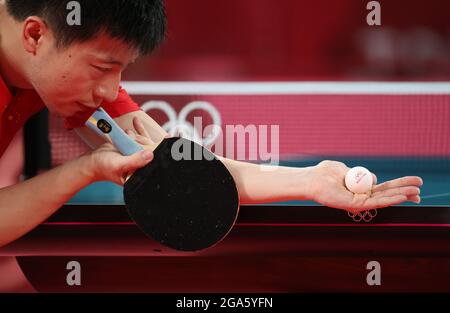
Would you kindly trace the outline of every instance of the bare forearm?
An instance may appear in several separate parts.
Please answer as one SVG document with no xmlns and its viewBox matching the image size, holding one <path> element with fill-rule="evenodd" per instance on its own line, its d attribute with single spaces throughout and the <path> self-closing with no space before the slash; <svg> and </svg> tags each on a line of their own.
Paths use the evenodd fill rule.
<svg viewBox="0 0 450 313">
<path fill-rule="evenodd" d="M 24 182 L 0 190 L 0 247 L 22 236 L 44 221 L 58 209 L 79 190 L 90 183 L 91 180 L 85 166 L 86 159 L 81 157 Z"/>
<path fill-rule="evenodd" d="M 310 179 L 308 178 L 311 168 L 274 167 L 236 161 L 231 159 L 221 158 L 224 163 L 232 174 L 237 184 L 240 196 L 241 203 L 245 204 L 307 199 L 311 199 L 310 184 Z M 138 117 L 151 138 L 154 142 L 159 143 L 167 134 L 155 121 L 144 112 L 140 111 L 135 111 L 116 118 L 116 122 L 124 129 L 133 129 L 133 118 Z M 95 136 L 86 129 L 80 129 L 76 132 L 87 142 L 94 142 L 90 137 Z"/>
<path fill-rule="evenodd" d="M 312 199 L 310 172 L 314 168 L 301 168 L 283 167 L 279 166 L 275 167 L 236 161 L 231 159 L 221 158 L 221 159 L 230 171 L 237 184 L 240 196 L 240 200 L 242 204 L 308 199 Z M 116 119 L 120 126 L 125 129 L 133 129 L 133 118 L 137 117 L 140 119 L 152 140 L 158 143 L 166 136 L 166 132 L 151 118 L 145 112 L 137 111 L 125 115 Z"/>
<path fill-rule="evenodd" d="M 311 198 L 309 174 L 312 168 L 308 167 L 302 168 L 285 167 L 279 166 L 260 165 L 221 158 L 221 159 L 231 173 L 236 182 L 240 196 L 240 200 L 241 204 L 249 204 L 280 201 L 299 200 L 306 200 Z"/>
</svg>

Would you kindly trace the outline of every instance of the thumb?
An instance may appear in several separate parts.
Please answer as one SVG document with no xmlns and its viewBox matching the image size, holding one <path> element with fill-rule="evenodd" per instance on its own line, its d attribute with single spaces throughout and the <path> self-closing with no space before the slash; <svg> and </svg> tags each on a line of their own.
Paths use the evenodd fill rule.
<svg viewBox="0 0 450 313">
<path fill-rule="evenodd" d="M 376 185 L 377 184 L 377 180 L 378 180 L 376 175 L 372 173 L 373 179 L 373 185 Z"/>
<path fill-rule="evenodd" d="M 125 172 L 133 172 L 139 168 L 143 167 L 153 159 L 153 152 L 149 150 L 143 150 L 132 155 L 124 157 L 124 163 L 121 169 Z"/>
</svg>

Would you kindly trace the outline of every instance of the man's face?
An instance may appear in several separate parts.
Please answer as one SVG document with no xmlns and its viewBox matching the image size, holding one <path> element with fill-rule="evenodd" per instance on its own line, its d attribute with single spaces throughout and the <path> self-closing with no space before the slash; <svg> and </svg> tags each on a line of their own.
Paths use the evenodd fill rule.
<svg viewBox="0 0 450 313">
<path fill-rule="evenodd" d="M 50 112 L 61 117 L 69 117 L 85 111 L 90 108 L 96 108 L 104 101 L 114 101 L 118 94 L 121 73 L 129 63 L 133 63 L 138 55 L 137 50 L 131 49 L 128 45 L 105 34 L 102 34 L 84 43 L 75 43 L 65 48 L 57 49 L 55 43 L 51 38 L 44 41 L 36 54 L 32 57 L 31 68 L 28 74 L 30 82 L 47 106 Z"/>
</svg>

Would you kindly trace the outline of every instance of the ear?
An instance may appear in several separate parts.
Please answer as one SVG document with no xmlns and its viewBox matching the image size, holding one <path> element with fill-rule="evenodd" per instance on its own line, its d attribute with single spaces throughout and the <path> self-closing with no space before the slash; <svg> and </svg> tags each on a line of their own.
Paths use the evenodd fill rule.
<svg viewBox="0 0 450 313">
<path fill-rule="evenodd" d="M 24 47 L 26 51 L 35 55 L 42 43 L 43 36 L 49 32 L 48 26 L 46 24 L 41 18 L 34 16 L 29 16 L 23 23 L 23 28 L 22 39 Z"/>
</svg>

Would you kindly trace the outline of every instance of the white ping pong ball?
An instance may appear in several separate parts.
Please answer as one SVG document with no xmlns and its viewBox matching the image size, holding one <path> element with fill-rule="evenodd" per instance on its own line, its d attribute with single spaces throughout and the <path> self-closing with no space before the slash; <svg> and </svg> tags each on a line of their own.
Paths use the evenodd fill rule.
<svg viewBox="0 0 450 313">
<path fill-rule="evenodd" d="M 350 169 L 347 173 L 345 177 L 345 184 L 348 190 L 356 194 L 363 194 L 369 192 L 372 188 L 374 181 L 372 173 L 367 169 L 361 166 L 357 166 Z"/>
</svg>

